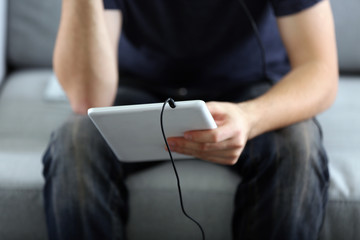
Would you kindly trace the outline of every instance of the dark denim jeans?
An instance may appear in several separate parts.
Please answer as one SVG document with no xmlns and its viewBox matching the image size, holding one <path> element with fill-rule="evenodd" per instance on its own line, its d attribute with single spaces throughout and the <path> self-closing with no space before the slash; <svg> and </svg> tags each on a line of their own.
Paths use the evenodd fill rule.
<svg viewBox="0 0 360 240">
<path fill-rule="evenodd" d="M 248 142 L 246 147 L 237 164 L 230 167 L 242 177 L 235 196 L 235 210 L 233 218 L 233 239 L 243 239 L 306 240 L 317 239 L 324 217 L 329 177 L 327 165 L 327 158 L 321 142 L 321 131 L 315 120 L 309 120 L 282 129 L 264 134 Z M 88 118 L 83 116 L 73 116 L 59 129 L 52 134 L 51 141 L 43 159 L 46 184 L 44 190 L 46 217 L 50 240 L 93 239 L 126 239 L 124 228 L 128 214 L 127 191 L 124 182 L 127 175 L 136 170 L 151 167 L 153 163 L 141 164 L 123 164 L 119 162 Z M 127 104 L 163 101 L 162 97 L 157 98 L 148 93 L 129 88 L 120 88 L 117 104 Z M 219 95 L 215 100 L 239 101 L 258 96 L 270 87 L 262 84 L 238 91 L 234 91 L 232 98 L 230 93 L 222 99 Z"/>
</svg>

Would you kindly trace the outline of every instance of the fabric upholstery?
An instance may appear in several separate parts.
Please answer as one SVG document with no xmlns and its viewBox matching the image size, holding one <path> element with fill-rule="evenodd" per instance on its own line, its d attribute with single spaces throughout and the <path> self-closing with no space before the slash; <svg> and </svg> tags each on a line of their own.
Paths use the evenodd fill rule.
<svg viewBox="0 0 360 240">
<path fill-rule="evenodd" d="M 7 2 L 9 2 L 8 21 L 8 63 L 13 67 L 19 68 L 22 67 L 51 67 L 52 54 L 60 17 L 61 5 L 62 1 L 54 0 L 12 0 Z"/>
<path fill-rule="evenodd" d="M 130 216 L 128 228 L 128 233 L 129 239 L 201 239 L 200 230 L 182 214 L 180 206 L 176 184 L 176 179 L 171 164 L 167 162 L 165 163 L 132 176 L 128 179 L 127 183 L 130 190 Z M 194 160 L 176 161 L 183 192 L 184 206 L 189 214 L 202 224 L 206 235 L 206 239 L 212 240 L 223 239 L 221 240 L 231 239 L 231 222 L 233 206 L 233 200 L 235 189 L 241 179 L 227 168 L 206 162 Z M 221 228 L 216 227 L 219 223 L 223 224 Z"/>
<path fill-rule="evenodd" d="M 70 108 L 67 102 L 63 102 L 45 101 L 44 94 L 48 83 L 53 76 L 52 70 L 24 70 L 11 74 L 6 80 L 0 96 L 0 204 L 1 208 L 0 221 L 0 239 L 8 240 L 15 239 L 23 239 L 31 236 L 31 239 L 46 240 L 45 220 L 43 208 L 42 189 L 44 182 L 41 172 L 42 168 L 41 158 L 50 136 L 50 132 L 56 127 L 63 122 L 70 113 Z"/>
<path fill-rule="evenodd" d="M 360 29 L 359 31 L 360 16 L 359 12 L 360 6 L 360 1 L 356 0 L 330 0 L 332 5 L 335 22 L 336 33 L 339 56 L 339 62 L 340 68 L 342 72 L 360 73 L 360 49 L 359 45 L 360 39 Z"/>
<path fill-rule="evenodd" d="M 337 99 L 332 107 L 327 111 L 318 117 L 324 129 L 324 142 L 328 151 L 329 159 L 330 180 L 329 201 L 320 240 L 321 239 L 329 239 L 333 240 L 340 239 L 360 239 L 359 225 L 360 221 L 360 192 L 359 190 L 360 176 L 357 171 L 360 169 L 360 138 L 358 133 L 360 132 L 360 101 L 359 97 L 360 85 L 360 77 L 349 77 L 343 76 L 340 80 L 339 90 Z"/>
<path fill-rule="evenodd" d="M 7 78 L 0 99 L 0 152 L 11 152 L 42 151 L 46 146 L 51 130 L 64 121 L 67 116 L 70 112 L 70 108 L 67 102 L 61 103 L 57 103 L 49 101 L 44 101 L 44 93 L 46 85 L 53 74 L 51 70 L 26 70 L 14 73 Z"/>
<path fill-rule="evenodd" d="M 63 101 L 68 101 L 67 98 L 66 94 L 58 81 L 57 76 L 56 78 L 55 74 L 52 74 L 47 84 L 46 85 L 44 93 L 44 99 L 47 101 L 59 101 L 59 102 Z"/>
<path fill-rule="evenodd" d="M 45 216 L 44 216 L 42 192 L 43 180 L 41 173 L 42 165 L 40 161 L 41 155 L 41 151 L 22 151 L 4 152 L 0 149 L 0 204 L 1 208 L 0 221 L 0 239 L 5 240 L 33 239 L 42 240 L 46 240 Z"/>
<path fill-rule="evenodd" d="M 51 0 L 13 0 L 9 2 L 9 44 L 8 53 L 9 63 L 14 66 L 20 67 L 39 66 L 51 66 L 51 59 L 53 47 L 60 16 L 60 9 L 61 1 Z M 360 40 L 360 32 L 356 31 L 358 22 L 360 22 L 360 16 L 357 12 L 360 7 L 360 1 L 346 1 L 330 0 L 333 7 L 339 52 L 339 60 L 342 71 L 353 72 L 360 72 L 360 48 L 355 48 Z M 28 44 L 22 43 L 25 38 Z"/>
<path fill-rule="evenodd" d="M 328 151 L 331 171 L 331 183 L 336 191 L 331 191 L 331 198 L 341 201 L 356 201 L 360 204 L 360 193 L 358 185 L 360 182 L 360 175 L 353 169 L 360 169 L 360 138 L 358 133 L 360 133 L 360 103 L 359 99 L 360 85 L 360 77 L 347 77 L 343 76 L 340 80 L 338 95 L 334 105 L 327 111 L 318 117 L 324 129 L 324 141 Z M 360 214 L 359 219 L 360 222 Z"/>
<path fill-rule="evenodd" d="M 359 232 L 360 218 L 359 220 L 360 212 L 359 201 L 337 201 L 333 200 L 328 203 L 326 217 L 324 220 L 323 228 L 320 236 L 320 240 L 334 240 L 347 239 L 356 240 L 360 239 Z"/>
<path fill-rule="evenodd" d="M 43 210 L 42 189 L 43 185 L 41 155 L 46 146 L 50 132 L 70 114 L 68 103 L 63 101 L 45 100 L 44 93 L 54 74 L 48 70 L 25 70 L 10 75 L 0 99 L 0 206 L 3 206 L 0 223 L 4 228 L 0 229 L 0 239 L 22 239 L 22 236 L 33 236 L 40 240 L 46 239 L 45 223 Z M 333 108 L 319 116 L 324 129 L 324 138 L 330 157 L 330 166 L 331 182 L 327 215 L 321 237 L 322 240 L 331 240 L 340 239 L 339 236 L 351 236 L 355 239 L 360 238 L 360 233 L 354 228 L 347 228 L 346 222 L 359 222 L 360 198 L 357 186 L 360 180 L 354 169 L 358 169 L 359 153 L 356 148 L 359 144 L 359 139 L 354 136 L 353 140 L 341 137 L 342 133 L 352 136 L 351 132 L 360 130 L 356 123 L 360 121 L 359 112 L 350 110 L 359 108 L 359 101 L 354 101 L 360 88 L 360 80 L 354 77 L 343 77 L 340 83 L 339 96 Z M 170 164 L 166 163 L 131 176 L 127 182 L 130 189 L 130 203 L 131 209 L 128 230 L 129 239 L 165 239 L 169 236 L 174 236 L 178 239 L 190 238 L 195 240 L 199 235 L 198 229 L 181 214 L 174 175 Z M 230 225 L 234 190 L 240 179 L 226 168 L 205 162 L 179 161 L 177 164 L 182 183 L 185 206 L 189 213 L 203 224 L 209 239 L 230 239 Z M 214 224 L 219 221 L 223 223 L 224 228 L 213 228 Z M 24 225 L 21 232 L 15 227 L 19 224 Z M 343 233 L 344 229 L 348 229 L 349 233 Z M 20 111 L 14 114 L 14 108 Z M 340 218 L 343 225 L 337 223 Z"/>
<path fill-rule="evenodd" d="M 6 57 L 5 50 L 6 36 L 7 16 L 7 1 L 0 1 L 0 87 L 6 72 L 6 60 L 5 55 Z"/>
</svg>

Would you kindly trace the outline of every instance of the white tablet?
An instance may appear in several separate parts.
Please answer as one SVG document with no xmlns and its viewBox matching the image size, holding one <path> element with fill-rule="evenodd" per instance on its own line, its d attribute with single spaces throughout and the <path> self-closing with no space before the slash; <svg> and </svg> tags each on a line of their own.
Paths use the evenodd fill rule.
<svg viewBox="0 0 360 240">
<path fill-rule="evenodd" d="M 92 108 L 88 110 L 88 115 L 120 161 L 127 162 L 133 162 L 159 160 L 170 160 L 169 155 L 165 148 L 165 143 L 161 132 L 160 121 L 160 116 L 163 103 L 156 103 L 152 104 L 131 105 L 100 108 Z M 200 100 L 194 100 L 190 101 L 180 101 L 176 102 L 176 108 L 172 108 L 167 104 L 164 111 L 163 118 L 164 129 L 166 137 L 183 136 L 184 132 L 192 130 L 198 130 L 213 129 L 217 127 L 215 122 L 206 106 L 205 102 Z M 192 157 L 176 153 L 173 154 L 174 159 L 186 159 Z"/>
</svg>

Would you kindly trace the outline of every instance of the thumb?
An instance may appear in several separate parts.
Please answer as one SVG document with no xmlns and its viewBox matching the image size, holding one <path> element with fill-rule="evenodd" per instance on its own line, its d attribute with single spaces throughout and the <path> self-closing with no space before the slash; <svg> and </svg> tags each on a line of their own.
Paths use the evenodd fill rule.
<svg viewBox="0 0 360 240">
<path fill-rule="evenodd" d="M 225 112 L 223 106 L 222 108 L 221 103 L 217 102 L 207 102 L 206 104 L 208 109 L 212 116 L 213 116 L 214 120 L 223 120 Z"/>
</svg>

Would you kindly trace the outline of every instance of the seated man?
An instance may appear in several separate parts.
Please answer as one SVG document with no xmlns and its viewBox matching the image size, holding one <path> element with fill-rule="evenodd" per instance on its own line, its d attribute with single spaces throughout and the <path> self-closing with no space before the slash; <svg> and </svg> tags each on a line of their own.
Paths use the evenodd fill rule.
<svg viewBox="0 0 360 240">
<path fill-rule="evenodd" d="M 329 0 L 155 0 L 63 0 L 62 17 L 54 55 L 54 69 L 70 101 L 73 111 L 78 114 L 70 119 L 57 131 L 53 133 L 49 147 L 44 156 L 45 202 L 49 239 L 125 239 L 125 227 L 128 211 L 126 186 L 124 179 L 136 169 L 149 167 L 153 164 L 125 164 L 117 159 L 89 120 L 85 115 L 89 107 L 156 102 L 172 97 L 176 100 L 203 99 L 217 123 L 218 129 L 186 132 L 182 138 L 169 138 L 171 151 L 190 155 L 195 158 L 228 166 L 242 176 L 242 181 L 237 188 L 233 221 L 233 239 L 317 239 L 324 216 L 329 178 L 326 154 L 321 143 L 321 129 L 313 117 L 330 106 L 336 95 L 338 74 L 335 41 L 332 16 Z"/>
</svg>

